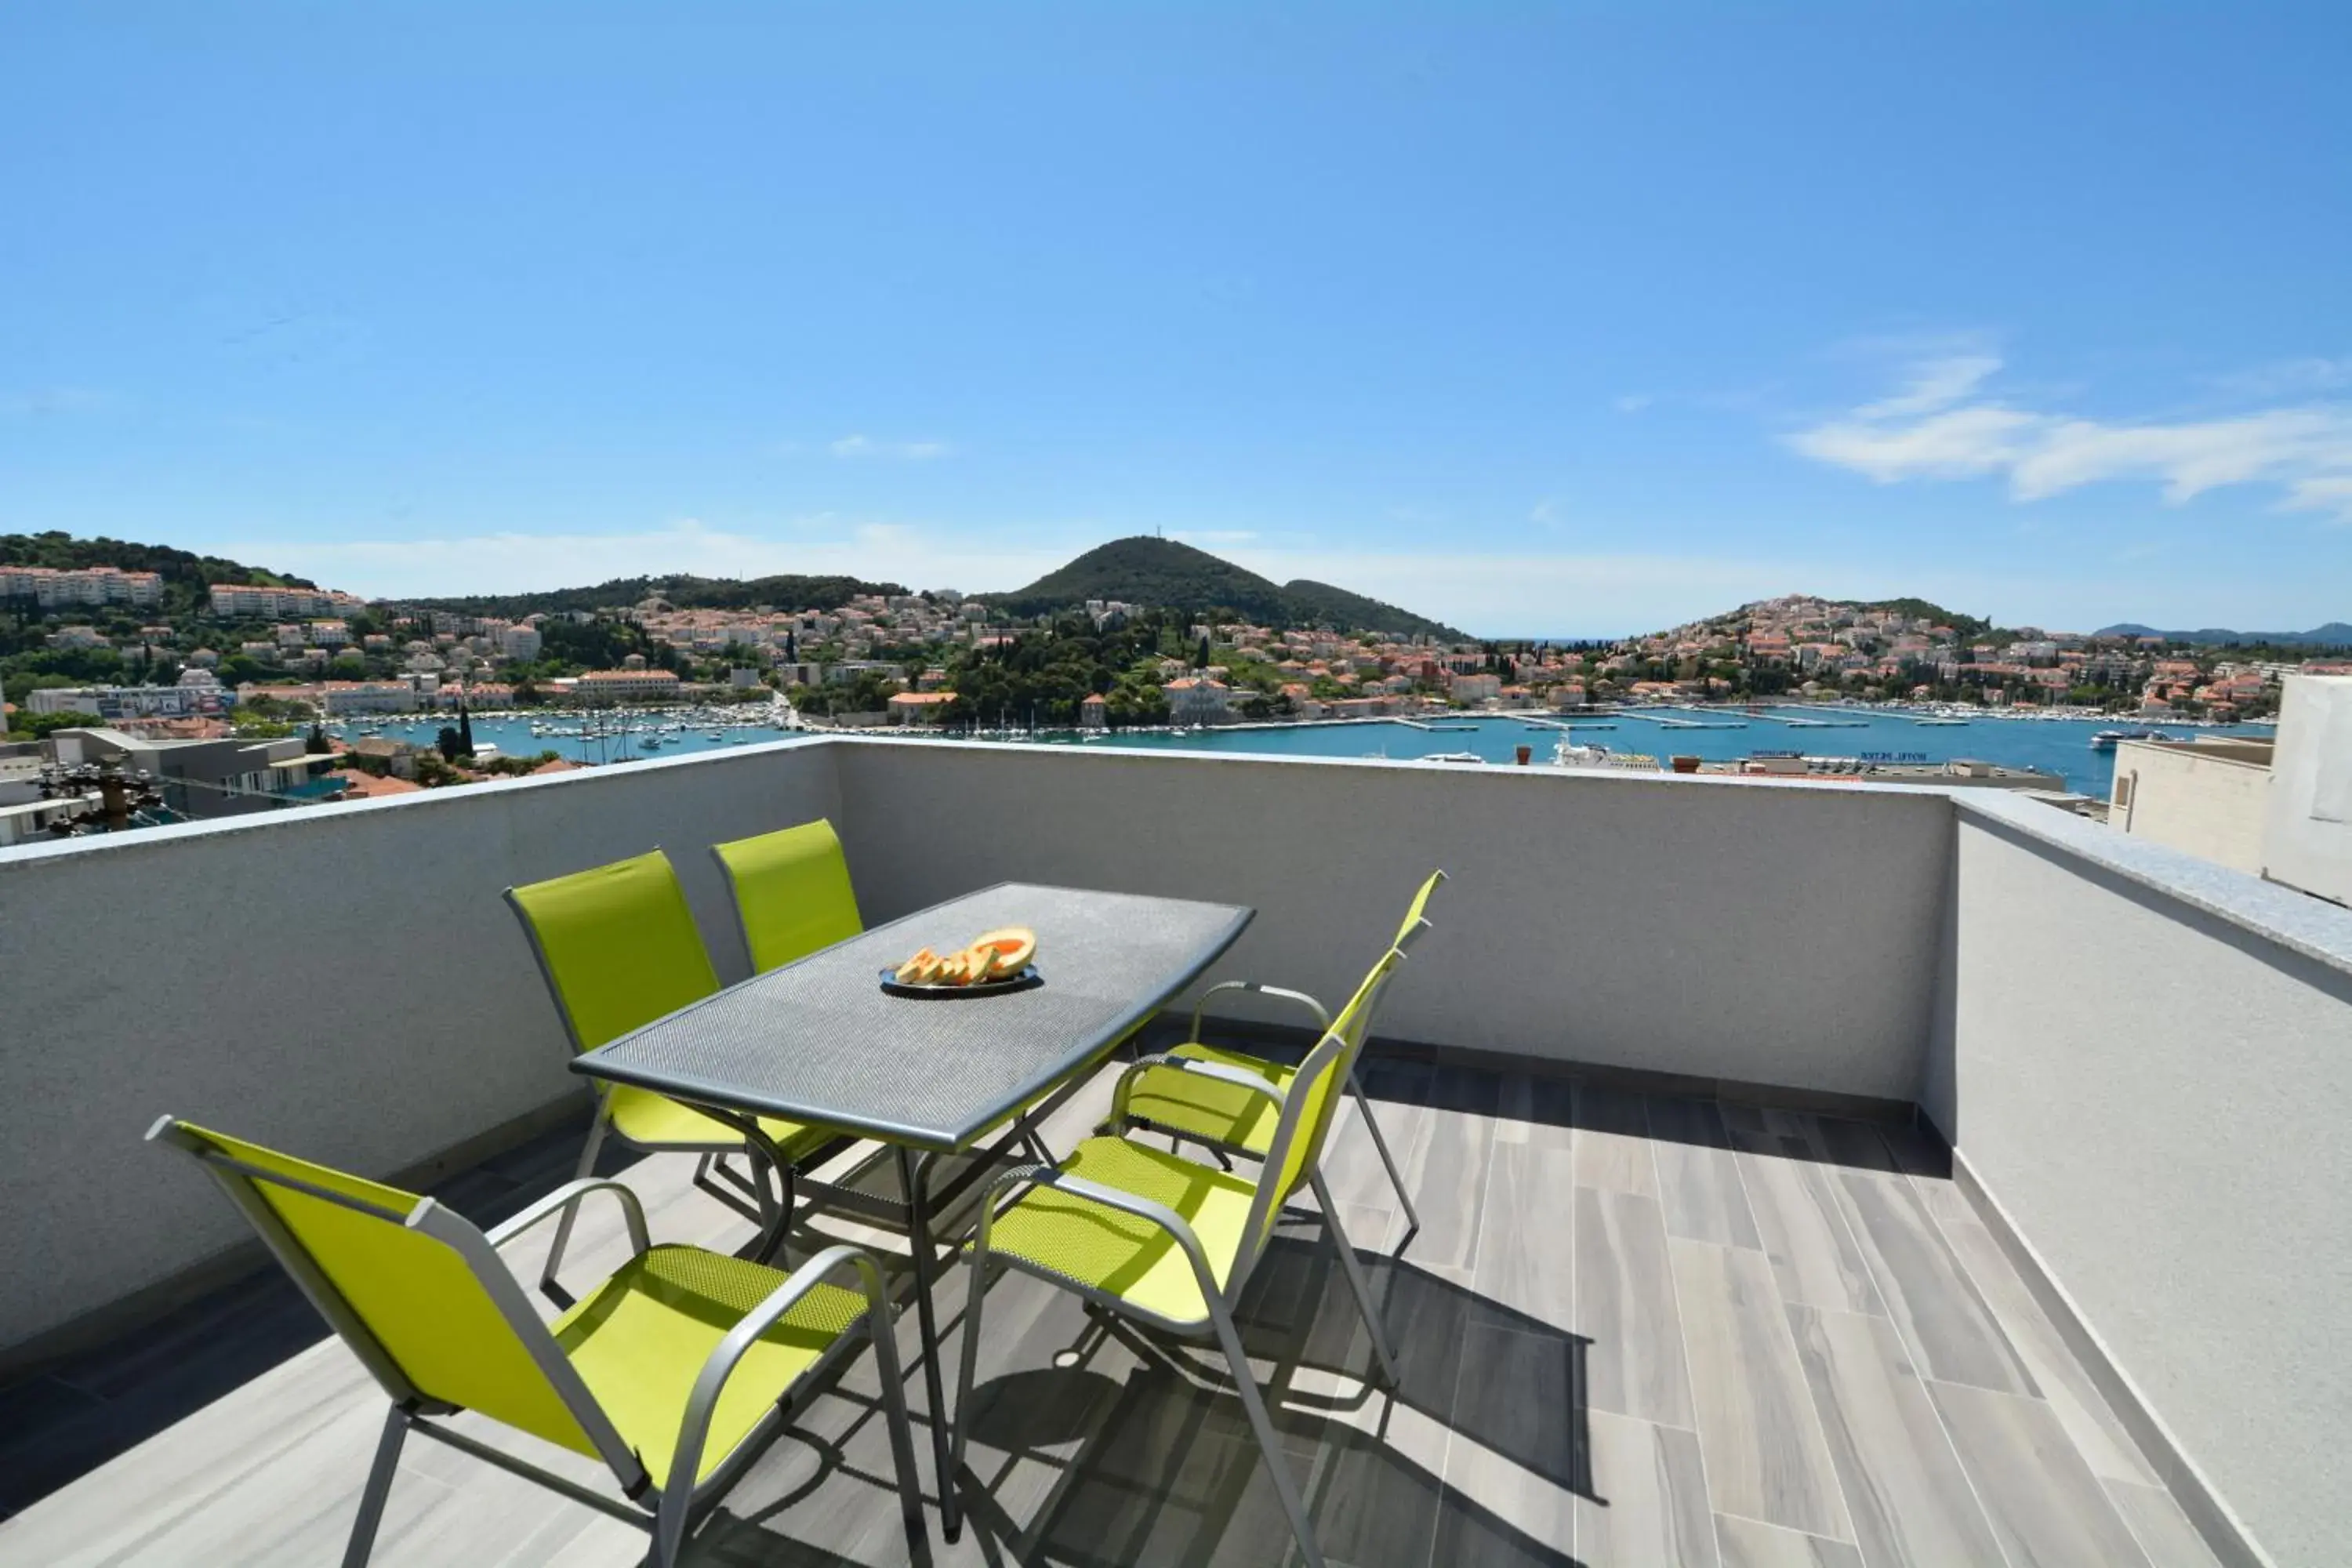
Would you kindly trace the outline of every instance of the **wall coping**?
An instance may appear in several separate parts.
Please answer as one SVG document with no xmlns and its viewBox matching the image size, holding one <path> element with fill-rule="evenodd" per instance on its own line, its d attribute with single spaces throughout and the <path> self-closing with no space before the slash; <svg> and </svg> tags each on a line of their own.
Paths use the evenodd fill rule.
<svg viewBox="0 0 2352 1568">
<path fill-rule="evenodd" d="M 2000 828 L 2091 863 L 2123 879 L 2195 909 L 2342 973 L 2352 976 L 2352 910 L 2294 889 L 2208 861 L 2031 801 L 1980 797 L 1996 792 L 1950 791 L 1961 821 Z"/>
</svg>

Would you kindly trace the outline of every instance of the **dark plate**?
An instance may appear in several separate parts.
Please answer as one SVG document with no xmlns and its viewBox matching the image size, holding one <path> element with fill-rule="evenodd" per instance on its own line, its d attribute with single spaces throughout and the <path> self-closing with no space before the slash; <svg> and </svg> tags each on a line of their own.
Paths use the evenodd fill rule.
<svg viewBox="0 0 2352 1568">
<path fill-rule="evenodd" d="M 969 999 L 1006 994 L 1033 988 L 1043 984 L 1042 976 L 1034 963 L 1013 976 L 973 985 L 921 984 L 900 983 L 895 979 L 895 968 L 880 970 L 880 988 L 887 994 L 896 996 L 929 1000 Z"/>
</svg>

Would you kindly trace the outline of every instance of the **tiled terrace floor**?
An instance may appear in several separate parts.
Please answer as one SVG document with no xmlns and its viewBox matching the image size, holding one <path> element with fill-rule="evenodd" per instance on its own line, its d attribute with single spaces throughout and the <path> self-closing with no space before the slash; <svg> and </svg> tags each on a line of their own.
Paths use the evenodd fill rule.
<svg viewBox="0 0 2352 1568">
<path fill-rule="evenodd" d="M 2213 1563 L 1966 1205 L 1906 1130 L 1557 1082 L 1384 1061 L 1367 1075 L 1423 1214 L 1409 1244 L 1361 1128 L 1344 1121 L 1334 1133 L 1333 1189 L 1370 1270 L 1403 1370 L 1393 1394 L 1366 1384 L 1370 1354 L 1317 1225 L 1292 1226 L 1250 1289 L 1244 1327 L 1332 1561 L 1362 1568 L 1437 1568 L 1464 1563 L 1873 1568 L 1911 1563 L 2179 1568 Z M 973 1522 L 941 1563 L 1272 1565 L 1286 1559 L 1289 1538 L 1216 1359 L 1098 1325 L 1073 1298 L 1013 1275 L 991 1289 L 967 1493 Z M 382 1415 L 382 1400 L 339 1343 L 320 1342 L 0 1523 L 0 1564 L 310 1564 L 337 1561 Z M 701 1531 L 694 1560 L 710 1564 L 888 1564 L 905 1560 L 869 1356 L 816 1397 Z M 428 1442 L 410 1444 L 374 1559 L 382 1564 L 632 1564 L 644 1555 L 644 1534 Z M 165 1353 L 93 1360 L 49 1400 L 136 1403 L 139 1387 L 267 1361 L 289 1323 L 239 1324 L 248 1292 L 187 1317 Z M 688 1162 L 667 1157 L 631 1167 L 657 1238 L 740 1245 L 748 1227 L 687 1184 Z M 562 1175 L 571 1150 L 554 1141 L 452 1184 L 449 1199 L 487 1224 Z M 89 1426 L 78 1406 L 0 1438 L 33 1464 Z M 622 1256 L 617 1222 L 595 1208 L 566 1277 L 587 1279 Z M 1106 1103 L 1106 1076 L 1056 1119 L 1065 1146 Z M 952 1353 L 966 1283 L 959 1269 L 940 1288 Z M 500 1438 L 593 1484 L 602 1474 L 521 1438 Z M 919 1423 L 928 1412 L 911 1363 L 908 1391 Z"/>
</svg>

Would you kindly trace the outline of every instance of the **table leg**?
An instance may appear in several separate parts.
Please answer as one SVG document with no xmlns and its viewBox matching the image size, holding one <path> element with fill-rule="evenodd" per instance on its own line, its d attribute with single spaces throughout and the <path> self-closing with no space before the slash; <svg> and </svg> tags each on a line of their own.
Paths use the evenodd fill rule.
<svg viewBox="0 0 2352 1568">
<path fill-rule="evenodd" d="M 896 1151 L 898 1167 L 908 1208 L 910 1249 L 915 1275 L 915 1291 L 928 1398 L 931 1412 L 935 1468 L 940 1489 L 943 1536 L 950 1544 L 959 1541 L 962 1521 L 954 1478 L 950 1470 L 950 1415 L 946 1405 L 939 1335 L 932 1295 L 932 1279 L 936 1264 L 930 1235 L 926 1184 L 932 1156 L 927 1152 L 918 1153 L 900 1144 Z"/>
</svg>

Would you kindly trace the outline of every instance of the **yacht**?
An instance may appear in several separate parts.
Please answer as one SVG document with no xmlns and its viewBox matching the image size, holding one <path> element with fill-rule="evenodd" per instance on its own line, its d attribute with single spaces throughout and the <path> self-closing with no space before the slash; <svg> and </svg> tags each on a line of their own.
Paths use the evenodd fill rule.
<svg viewBox="0 0 2352 1568">
<path fill-rule="evenodd" d="M 2119 742 L 2126 741 L 2165 741 L 2172 739 L 2167 732 L 2154 729 L 2137 729 L 2120 730 L 2111 729 L 2098 731 L 2090 742 L 2091 750 L 2102 752 L 2113 751 Z"/>
</svg>

